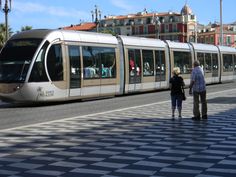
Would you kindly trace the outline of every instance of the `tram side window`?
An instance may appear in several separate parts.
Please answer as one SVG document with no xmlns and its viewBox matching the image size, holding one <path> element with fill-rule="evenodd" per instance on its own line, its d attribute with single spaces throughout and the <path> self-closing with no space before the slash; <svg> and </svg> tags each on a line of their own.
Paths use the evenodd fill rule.
<svg viewBox="0 0 236 177">
<path fill-rule="evenodd" d="M 113 48 L 101 48 L 101 54 L 100 52 L 101 58 L 101 74 L 102 78 L 115 78 L 116 76 L 116 60 L 115 49 Z"/>
<path fill-rule="evenodd" d="M 81 47 L 77 46 L 70 45 L 69 47 L 68 45 L 68 50 L 70 61 L 70 88 L 78 88 L 82 87 L 80 86 L 81 82 L 80 83 L 81 75 L 81 70 L 80 53 L 80 48 Z"/>
<path fill-rule="evenodd" d="M 136 49 L 128 49 L 129 65 L 129 76 L 131 77 L 136 76 L 140 77 L 141 75 L 141 57 L 140 50 Z"/>
<path fill-rule="evenodd" d="M 49 43 L 50 42 L 46 41 L 42 48 L 40 50 L 35 62 L 32 70 L 31 73 L 29 80 L 29 82 L 39 82 L 48 81 L 47 75 L 46 74 L 44 62 L 45 60 L 45 56 L 46 50 L 49 44 Z"/>
<path fill-rule="evenodd" d="M 191 52 L 190 54 L 190 52 L 186 52 L 174 51 L 174 67 L 179 67 L 180 69 L 182 74 L 190 74 L 192 66 Z"/>
<path fill-rule="evenodd" d="M 52 81 L 59 81 L 63 80 L 63 64 L 62 49 L 60 44 L 55 44 L 54 46 L 53 44 L 49 50 L 47 58 L 47 66 L 49 75 Z"/>
<path fill-rule="evenodd" d="M 219 76 L 218 75 L 218 67 L 219 69 L 218 64 L 218 55 L 216 54 L 212 54 L 212 63 L 213 77 Z"/>
<path fill-rule="evenodd" d="M 141 65 L 142 67 L 141 62 L 141 50 L 139 49 L 128 49 L 128 57 L 129 61 L 128 59 L 129 65 L 129 84 L 132 84 L 141 83 L 142 70 Z"/>
<path fill-rule="evenodd" d="M 156 69 L 156 82 L 161 81 L 165 81 L 166 79 L 166 68 L 165 55 L 164 51 L 155 51 L 155 55 Z"/>
<path fill-rule="evenodd" d="M 84 46 L 83 49 L 83 58 L 84 72 L 83 70 L 84 75 L 84 79 L 88 79 L 105 78 L 115 78 L 116 76 L 116 61 L 115 48 L 98 47 Z"/>
<path fill-rule="evenodd" d="M 226 72 L 232 72 L 233 70 L 233 55 L 229 54 L 223 54 L 223 71 Z"/>
<path fill-rule="evenodd" d="M 203 70 L 204 68 L 205 63 L 204 60 L 204 53 L 197 53 L 197 59 L 200 63 L 200 65 L 202 68 Z"/>
<path fill-rule="evenodd" d="M 211 53 L 205 53 L 205 69 L 204 67 L 205 73 L 212 73 L 212 64 L 211 57 Z"/>
<path fill-rule="evenodd" d="M 154 60 L 153 51 L 151 50 L 144 50 L 142 51 L 143 59 L 143 75 L 146 76 L 153 76 L 154 74 Z"/>
<path fill-rule="evenodd" d="M 216 54 L 212 54 L 212 66 L 213 72 L 216 71 L 218 71 L 218 55 Z"/>
</svg>

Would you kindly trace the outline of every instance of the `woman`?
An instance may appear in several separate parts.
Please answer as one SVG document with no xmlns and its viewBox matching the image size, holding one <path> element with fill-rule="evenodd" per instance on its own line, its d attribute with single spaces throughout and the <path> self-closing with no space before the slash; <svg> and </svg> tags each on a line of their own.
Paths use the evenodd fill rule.
<svg viewBox="0 0 236 177">
<path fill-rule="evenodd" d="M 185 85 L 183 78 L 180 75 L 179 77 L 180 72 L 180 68 L 179 67 L 175 67 L 174 69 L 173 67 L 173 76 L 170 80 L 171 97 L 172 109 L 172 119 L 175 119 L 175 115 L 176 105 L 178 110 L 179 116 L 177 117 L 182 118 L 181 111 L 182 113 L 182 109 L 183 93 L 183 88 Z"/>
</svg>

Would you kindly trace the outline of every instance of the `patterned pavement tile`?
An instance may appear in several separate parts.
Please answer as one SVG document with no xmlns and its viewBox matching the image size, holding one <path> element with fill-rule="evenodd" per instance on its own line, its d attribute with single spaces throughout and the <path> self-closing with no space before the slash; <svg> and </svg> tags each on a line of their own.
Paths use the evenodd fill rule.
<svg viewBox="0 0 236 177">
<path fill-rule="evenodd" d="M 222 92 L 216 95 L 208 95 L 209 120 L 205 121 L 192 121 L 190 117 L 192 116 L 192 98 L 188 98 L 184 103 L 183 119 L 171 121 L 170 101 L 119 110 L 55 121 L 52 123 L 47 123 L 3 131 L 1 131 L 0 140 L 0 177 L 47 177 L 51 176 L 60 177 L 171 177 L 232 177 L 236 175 L 236 103 L 232 102 L 228 103 L 219 101 L 218 97 L 226 99 L 226 98 L 235 97 L 235 89 L 227 92 Z"/>
</svg>

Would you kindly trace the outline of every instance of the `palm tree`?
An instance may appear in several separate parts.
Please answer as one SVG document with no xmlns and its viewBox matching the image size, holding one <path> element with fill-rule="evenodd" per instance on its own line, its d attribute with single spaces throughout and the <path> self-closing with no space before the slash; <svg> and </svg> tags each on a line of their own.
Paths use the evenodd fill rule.
<svg viewBox="0 0 236 177">
<path fill-rule="evenodd" d="M 2 48 L 6 41 L 6 31 L 5 24 L 1 23 L 0 24 L 0 48 Z"/>
<path fill-rule="evenodd" d="M 6 27 L 4 23 L 0 23 L 0 50 L 2 48 L 6 41 L 7 40 L 6 35 Z M 8 26 L 9 37 L 11 37 L 13 33 L 11 28 Z"/>
</svg>

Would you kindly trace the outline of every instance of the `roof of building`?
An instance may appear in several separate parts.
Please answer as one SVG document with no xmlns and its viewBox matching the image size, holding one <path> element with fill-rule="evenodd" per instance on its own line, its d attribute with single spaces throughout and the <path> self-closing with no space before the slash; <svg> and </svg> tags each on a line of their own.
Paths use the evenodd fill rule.
<svg viewBox="0 0 236 177">
<path fill-rule="evenodd" d="M 185 4 L 181 11 L 181 14 L 185 15 L 192 14 L 193 14 L 193 12 L 191 8 L 186 4 Z"/>
<path fill-rule="evenodd" d="M 78 25 L 72 25 L 67 27 L 63 27 L 62 29 L 69 30 L 84 31 L 88 31 L 92 30 L 96 28 L 96 24 L 91 22 L 92 23 L 87 22 L 89 23 L 82 23 Z"/>
<path fill-rule="evenodd" d="M 175 12 L 171 12 L 155 13 L 140 13 L 142 12 L 135 14 L 122 15 L 116 16 L 108 16 L 104 19 L 102 20 L 112 20 L 116 19 L 118 20 L 129 19 L 140 18 L 144 18 L 156 16 L 160 17 L 163 16 L 180 16 L 181 14 Z"/>
</svg>

